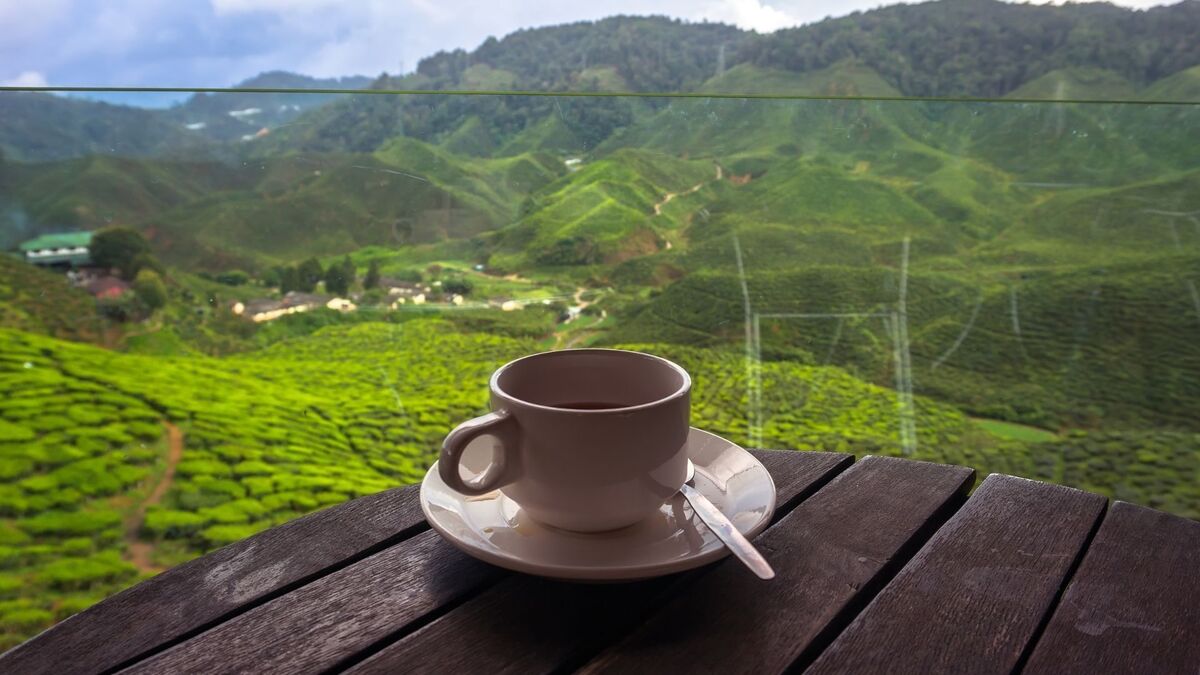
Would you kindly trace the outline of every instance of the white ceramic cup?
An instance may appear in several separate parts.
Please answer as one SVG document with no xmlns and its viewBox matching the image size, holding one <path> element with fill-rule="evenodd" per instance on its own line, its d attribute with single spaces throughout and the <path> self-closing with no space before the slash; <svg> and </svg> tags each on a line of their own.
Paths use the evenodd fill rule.
<svg viewBox="0 0 1200 675">
<path fill-rule="evenodd" d="M 686 476 L 687 459 L 685 446 L 689 431 L 691 378 L 683 368 L 665 359 L 640 352 L 604 349 L 576 349 L 535 354 L 512 361 L 493 373 L 490 383 L 492 413 L 462 423 L 446 437 L 437 466 L 444 484 L 467 496 L 479 495 L 499 489 L 536 520 L 563 529 L 591 532 L 623 528 L 651 515 L 682 486 Z M 462 477 L 459 466 L 463 451 L 480 435 L 494 438 L 491 464 L 481 474 L 467 481 Z"/>
</svg>

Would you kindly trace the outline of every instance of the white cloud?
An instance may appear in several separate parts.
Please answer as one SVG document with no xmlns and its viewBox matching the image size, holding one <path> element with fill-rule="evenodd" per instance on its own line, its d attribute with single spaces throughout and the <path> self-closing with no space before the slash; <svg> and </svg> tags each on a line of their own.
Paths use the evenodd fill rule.
<svg viewBox="0 0 1200 675">
<path fill-rule="evenodd" d="M 709 4 L 703 11 L 702 17 L 714 21 L 734 24 L 741 28 L 761 32 L 772 32 L 781 28 L 794 26 L 804 22 L 799 15 L 787 12 L 758 0 L 722 0 Z"/>
<path fill-rule="evenodd" d="M 46 78 L 42 73 L 35 71 L 22 71 L 19 75 L 4 82 L 4 86 L 19 87 L 44 87 L 48 86 Z"/>
</svg>

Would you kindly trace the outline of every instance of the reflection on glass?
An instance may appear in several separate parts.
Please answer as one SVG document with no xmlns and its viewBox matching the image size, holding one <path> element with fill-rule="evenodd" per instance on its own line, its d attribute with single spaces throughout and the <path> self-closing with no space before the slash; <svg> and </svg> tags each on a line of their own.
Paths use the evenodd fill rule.
<svg viewBox="0 0 1200 675">
<path fill-rule="evenodd" d="M 900 455 L 1049 480 L 1197 518 L 1200 415 L 1200 108 L 1189 105 L 476 95 L 261 95 L 224 94 L 153 115 L 117 112 L 81 125 L 34 116 L 20 138 L 6 138 L 0 170 L 0 277 L 0 589 L 8 610 L 30 612 L 17 637 L 183 560 L 327 505 L 421 479 L 448 428 L 486 409 L 486 377 L 501 363 L 531 351 L 592 345 L 636 347 L 675 359 L 695 377 L 693 425 L 750 446 Z M 5 114 L 38 109 L 48 95 L 2 91 Z"/>
</svg>

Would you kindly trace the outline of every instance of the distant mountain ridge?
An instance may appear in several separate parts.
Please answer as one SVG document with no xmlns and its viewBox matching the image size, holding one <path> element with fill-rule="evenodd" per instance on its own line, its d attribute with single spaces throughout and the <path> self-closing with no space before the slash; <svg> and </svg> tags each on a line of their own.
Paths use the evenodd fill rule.
<svg viewBox="0 0 1200 675">
<path fill-rule="evenodd" d="M 476 49 L 439 52 L 421 60 L 413 74 L 319 79 L 280 71 L 263 73 L 236 86 L 249 88 L 567 91 L 661 92 L 715 90 L 730 93 L 812 94 L 812 88 L 762 80 L 753 93 L 723 74 L 748 64 L 771 71 L 808 74 L 851 60 L 892 93 L 914 96 L 1016 96 L 1035 99 L 1108 98 L 1200 101 L 1200 77 L 1185 74 L 1200 63 L 1200 0 L 1136 11 L 1100 3 L 1058 6 L 1014 4 L 997 0 L 946 0 L 915 5 L 895 5 L 763 35 L 716 23 L 690 23 L 663 17 L 618 16 L 600 20 L 521 30 L 499 39 L 489 38 Z M 138 156 L 185 152 L 195 157 L 201 141 L 232 145 L 219 153 L 238 153 L 240 142 L 257 139 L 334 100 L 335 94 L 197 94 L 171 109 L 146 111 L 79 100 L 6 93 L 0 95 L 0 144 L 13 160 L 42 161 L 98 152 Z M 515 106 L 492 100 L 393 101 L 343 101 L 361 131 L 349 130 L 337 111 L 316 117 L 318 144 L 301 136 L 289 144 L 336 151 L 371 151 L 397 132 L 425 138 L 450 131 L 447 124 L 473 114 L 485 122 L 493 138 L 508 136 L 545 116 L 546 105 L 531 101 Z M 880 86 L 863 91 L 852 81 L 827 83 L 818 93 L 829 95 L 872 95 Z M 409 116 L 395 108 L 417 110 Z"/>
</svg>

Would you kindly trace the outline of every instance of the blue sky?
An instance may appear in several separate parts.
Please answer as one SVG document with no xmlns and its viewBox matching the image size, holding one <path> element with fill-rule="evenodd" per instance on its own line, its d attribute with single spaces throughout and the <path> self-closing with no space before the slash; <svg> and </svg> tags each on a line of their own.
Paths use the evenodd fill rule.
<svg viewBox="0 0 1200 675">
<path fill-rule="evenodd" d="M 499 37 L 520 28 L 599 18 L 616 14 L 662 14 L 685 19 L 721 21 L 764 32 L 887 4 L 876 0 L 595 0 L 586 4 L 551 0 L 353 0 L 0 0 L 0 84 L 15 86 L 149 86 L 206 87 L 231 85 L 263 71 L 281 69 L 317 76 L 408 72 L 421 58 L 442 49 L 473 48 L 490 35 Z M 1161 0 L 1122 0 L 1119 4 L 1136 7 L 1164 4 Z M 164 104 L 178 97 L 137 97 L 140 104 Z"/>
</svg>

